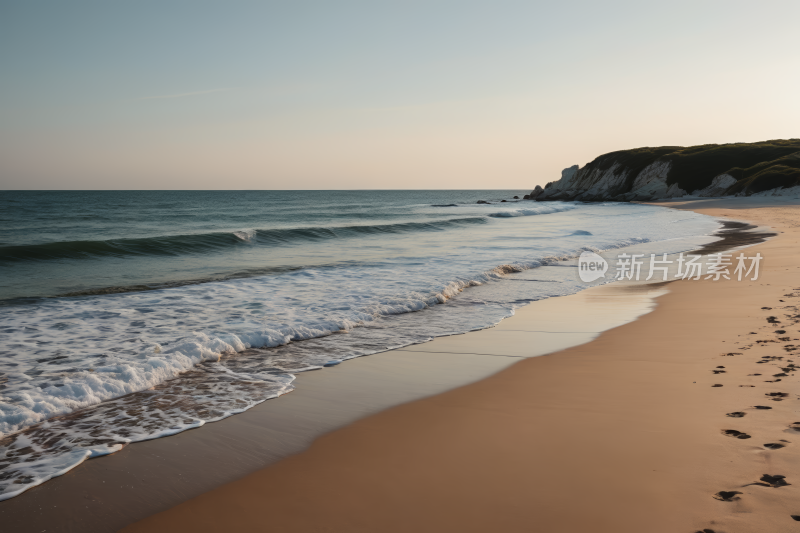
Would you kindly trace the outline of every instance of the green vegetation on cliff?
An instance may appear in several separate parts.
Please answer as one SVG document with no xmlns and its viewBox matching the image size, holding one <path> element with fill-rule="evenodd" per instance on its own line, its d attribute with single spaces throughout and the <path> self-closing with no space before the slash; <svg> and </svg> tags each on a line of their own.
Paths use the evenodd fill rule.
<svg viewBox="0 0 800 533">
<path fill-rule="evenodd" d="M 708 187 L 716 176 L 728 174 L 738 181 L 728 189 L 727 194 L 746 193 L 750 194 L 780 187 L 786 188 L 800 185 L 800 139 L 784 140 L 774 140 L 752 143 L 712 144 L 687 147 L 668 146 L 664 147 L 645 147 L 608 153 L 598 157 L 586 166 L 603 171 L 609 170 L 615 163 L 619 165 L 617 173 L 625 172 L 625 182 L 620 192 L 630 191 L 635 179 L 644 168 L 656 162 L 671 162 L 666 182 L 668 186 L 675 184 L 688 193 Z"/>
<path fill-rule="evenodd" d="M 800 184 L 800 159 L 786 156 L 800 153 L 800 138 L 790 140 L 773 140 L 754 143 L 741 143 L 718 145 L 702 145 L 679 149 L 663 157 L 673 163 L 667 178 L 667 184 L 677 183 L 680 188 L 689 192 L 708 187 L 715 176 L 727 173 L 737 180 L 735 193 L 746 190 L 753 193 L 778 187 L 790 187 Z"/>
</svg>

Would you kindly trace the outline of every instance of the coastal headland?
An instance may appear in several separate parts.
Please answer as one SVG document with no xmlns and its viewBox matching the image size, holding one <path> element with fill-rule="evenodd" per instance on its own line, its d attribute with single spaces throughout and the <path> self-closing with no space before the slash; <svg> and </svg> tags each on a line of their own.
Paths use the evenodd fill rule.
<svg viewBox="0 0 800 533">
<path fill-rule="evenodd" d="M 539 200 L 622 201 L 654 201 L 671 198 L 737 196 L 785 196 L 798 197 L 800 193 L 800 139 L 779 139 L 752 143 L 713 144 L 684 147 L 675 146 L 647 147 L 616 151 L 601 155 L 582 167 L 575 165 L 563 170 L 561 179 L 547 183 L 545 187 L 538 186 L 524 199 Z"/>
</svg>

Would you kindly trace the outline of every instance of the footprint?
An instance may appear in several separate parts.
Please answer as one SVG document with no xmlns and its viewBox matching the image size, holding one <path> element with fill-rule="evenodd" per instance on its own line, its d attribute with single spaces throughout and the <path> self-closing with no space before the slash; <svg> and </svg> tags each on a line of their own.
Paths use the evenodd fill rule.
<svg viewBox="0 0 800 533">
<path fill-rule="evenodd" d="M 724 435 L 740 439 L 747 439 L 751 438 L 751 436 L 743 432 L 741 432 L 737 430 L 728 429 L 726 430 L 721 430 Z"/>
<path fill-rule="evenodd" d="M 785 476 L 781 475 L 772 475 L 764 474 L 759 480 L 767 483 L 771 486 L 775 488 L 790 485 L 790 484 L 785 481 Z"/>
<path fill-rule="evenodd" d="M 772 407 L 766 406 L 762 406 L 758 405 L 756 406 L 752 406 L 756 409 L 758 409 L 765 410 L 772 409 Z"/>
<path fill-rule="evenodd" d="M 726 371 L 724 370 L 712 370 L 713 373 L 716 374 L 726 373 Z"/>
<path fill-rule="evenodd" d="M 715 384 L 711 386 L 713 387 L 711 388 L 717 387 L 721 387 L 724 385 L 720 384 Z"/>
<path fill-rule="evenodd" d="M 738 418 L 743 417 L 747 414 L 743 412 L 733 412 L 731 413 L 727 413 L 726 416 L 731 417 Z"/>
<path fill-rule="evenodd" d="M 695 533 L 716 533 L 714 530 L 706 528 L 707 529 L 699 530 Z M 796 520 L 800 521 L 800 516 L 797 517 Z M 792 515 L 793 517 L 794 519 L 794 515 Z"/>
<path fill-rule="evenodd" d="M 765 395 L 770 397 L 771 400 L 776 401 L 782 401 L 782 399 L 789 396 L 789 394 L 788 393 L 778 392 L 774 392 L 770 393 L 765 393 Z"/>
<path fill-rule="evenodd" d="M 718 369 L 723 369 L 726 367 L 721 365 L 716 367 Z"/>
<path fill-rule="evenodd" d="M 792 519 L 796 521 L 800 521 L 800 515 L 790 515 Z"/>
<path fill-rule="evenodd" d="M 728 502 L 733 501 L 740 499 L 737 495 L 744 494 L 738 491 L 720 491 L 713 496 L 714 498 L 719 500 Z"/>
<path fill-rule="evenodd" d="M 787 374 L 782 372 L 783 373 L 774 374 L 773 377 L 787 377 Z"/>
<path fill-rule="evenodd" d="M 769 443 L 762 445 L 765 447 L 771 450 L 777 450 L 782 448 L 786 446 L 785 445 L 778 443 Z"/>
<path fill-rule="evenodd" d="M 753 374 L 749 374 L 748 376 L 760 376 L 763 374 L 757 373 Z"/>
<path fill-rule="evenodd" d="M 789 429 L 800 432 L 800 422 L 795 422 L 789 426 Z"/>
</svg>

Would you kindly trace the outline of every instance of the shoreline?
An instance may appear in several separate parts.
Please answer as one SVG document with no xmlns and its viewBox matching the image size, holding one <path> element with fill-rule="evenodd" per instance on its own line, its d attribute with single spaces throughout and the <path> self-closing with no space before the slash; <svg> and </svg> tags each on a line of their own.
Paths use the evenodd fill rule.
<svg viewBox="0 0 800 533">
<path fill-rule="evenodd" d="M 792 515 L 800 515 L 800 509 L 792 509 L 799 448 L 788 443 L 774 449 L 762 446 L 790 440 L 796 387 L 790 376 L 768 379 L 755 356 L 787 357 L 766 315 L 777 312 L 798 271 L 789 241 L 800 233 L 800 208 L 767 202 L 773 208 L 723 200 L 679 203 L 714 217 L 734 216 L 771 226 L 781 233 L 776 238 L 747 249 L 766 257 L 759 281 L 672 281 L 669 293 L 658 297 L 658 308 L 635 321 L 607 331 L 591 342 L 545 356 L 526 359 L 479 382 L 380 412 L 317 439 L 308 450 L 124 529 L 128 531 L 208 531 L 222 527 L 253 531 L 271 527 L 287 531 L 484 531 L 492 529 L 562 531 L 733 531 L 790 531 L 797 527 Z M 770 486 L 759 478 L 765 474 L 786 476 L 789 486 Z M 734 427 L 754 439 L 732 438 L 722 433 Z M 772 390 L 786 389 L 786 402 L 773 403 Z M 741 492 L 725 502 L 713 497 L 721 491 Z M 789 362 L 767 359 L 769 368 Z M 764 411 L 751 406 L 766 403 L 774 409 Z M 744 417 L 726 417 L 726 413 L 743 413 Z"/>
<path fill-rule="evenodd" d="M 407 252 L 416 259 L 345 263 L 338 267 L 217 285 L 213 287 L 117 296 L 30 302 L 7 315 L 2 337 L 7 347 L 1 386 L 8 397 L 4 409 L 0 469 L 0 500 L 9 499 L 81 464 L 86 459 L 114 453 L 128 444 L 168 436 L 241 412 L 292 390 L 295 374 L 355 357 L 428 341 L 432 337 L 490 328 L 530 301 L 572 293 L 588 287 L 574 277 L 577 256 L 587 244 L 609 250 L 663 241 L 671 252 L 716 239 L 708 236 L 720 226 L 714 219 L 646 206 L 580 206 L 576 204 L 510 211 L 511 216 L 496 225 L 486 210 L 469 219 L 481 224 L 460 233 L 438 235 L 425 231 L 402 242 L 377 236 L 340 242 L 354 254 L 319 250 L 324 255 L 349 257 Z M 77 317 L 98 316 L 103 320 L 60 321 L 72 313 Z M 618 222 L 635 219 L 635 235 Z M 577 227 L 592 227 L 598 237 L 585 237 L 590 233 Z M 576 213 L 534 218 L 555 211 Z M 437 305 L 460 293 L 450 306 Z M 502 280 L 536 283 L 506 283 Z M 109 305 L 116 309 L 106 316 Z"/>
<path fill-rule="evenodd" d="M 480 381 L 516 362 L 515 358 L 501 362 L 494 355 L 515 356 L 513 346 L 518 346 L 515 316 L 492 328 L 437 339 L 433 341 L 349 361 L 339 367 L 340 376 L 312 372 L 298 374 L 298 379 L 317 382 L 281 397 L 282 403 L 267 402 L 243 414 L 168 438 L 138 443 L 110 456 L 95 459 L 66 474 L 0 505 L 0 519 L 21 531 L 62 530 L 111 531 L 258 470 L 307 448 L 316 438 L 375 413 Z M 585 317 L 596 326 L 583 337 L 570 339 L 569 345 L 591 342 L 598 332 L 630 321 L 650 310 L 653 295 L 665 283 L 622 287 L 619 283 L 591 288 L 572 295 L 539 301 L 519 309 L 517 313 L 531 314 L 538 325 L 546 322 L 555 313 L 567 313 L 548 325 L 557 328 L 589 300 L 607 300 L 607 307 Z M 558 335 L 527 331 L 522 334 L 539 349 L 535 353 L 523 346 L 529 358 L 565 348 Z M 733 233 L 720 232 L 724 239 L 700 247 L 701 253 L 713 253 L 715 245 L 733 246 L 751 244 L 739 231 L 744 225 L 733 223 Z M 490 348 L 467 353 L 457 346 L 465 342 Z M 59 506 L 34 520 L 36 510 L 53 503 Z M 373 386 L 355 390 L 356 400 L 350 401 L 354 383 L 373 382 Z M 506 354 L 484 354 L 499 346 L 513 348 Z M 211 462 L 215 463 L 198 475 L 197 465 Z M 64 527 L 66 521 L 78 529 Z M 431 349 L 443 344 L 444 349 Z"/>
<path fill-rule="evenodd" d="M 508 350 L 490 355 L 479 349 L 469 355 L 434 349 L 439 343 L 486 337 L 489 346 L 496 346 L 497 335 L 527 339 L 524 349 L 533 341 L 539 350 L 525 354 L 531 357 L 594 339 L 600 332 L 635 319 L 652 309 L 653 295 L 662 292 L 661 285 L 641 286 L 616 283 L 593 287 L 569 296 L 545 299 L 519 309 L 516 315 L 490 328 L 350 360 L 324 371 L 298 373 L 299 385 L 293 392 L 263 403 L 243 413 L 172 436 L 134 443 L 111 455 L 95 458 L 64 474 L 0 504 L 0 520 L 19 531 L 113 531 L 275 463 L 308 448 L 319 437 L 387 409 L 479 381 L 519 361 L 519 343 L 512 340 Z M 521 313 L 539 324 L 538 331 L 515 331 Z M 571 317 L 583 323 L 582 328 L 564 327 Z"/>
</svg>

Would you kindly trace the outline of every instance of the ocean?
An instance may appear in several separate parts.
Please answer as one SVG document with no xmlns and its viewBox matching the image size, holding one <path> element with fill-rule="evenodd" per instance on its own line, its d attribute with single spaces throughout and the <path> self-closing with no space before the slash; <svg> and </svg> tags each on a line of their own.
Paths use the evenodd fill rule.
<svg viewBox="0 0 800 533">
<path fill-rule="evenodd" d="M 512 199 L 524 191 L 119 191 L 3 192 L 0 196 L 0 501 L 72 469 L 87 458 L 110 453 L 131 442 L 166 436 L 230 416 L 291 391 L 296 373 L 334 366 L 344 360 L 492 326 L 532 301 L 571 294 L 607 279 L 585 284 L 578 277 L 575 258 L 583 251 L 608 252 L 636 246 L 640 253 L 672 253 L 693 249 L 698 237 L 711 235 L 720 225 L 715 219 L 691 212 L 627 203 L 532 202 Z"/>
</svg>

